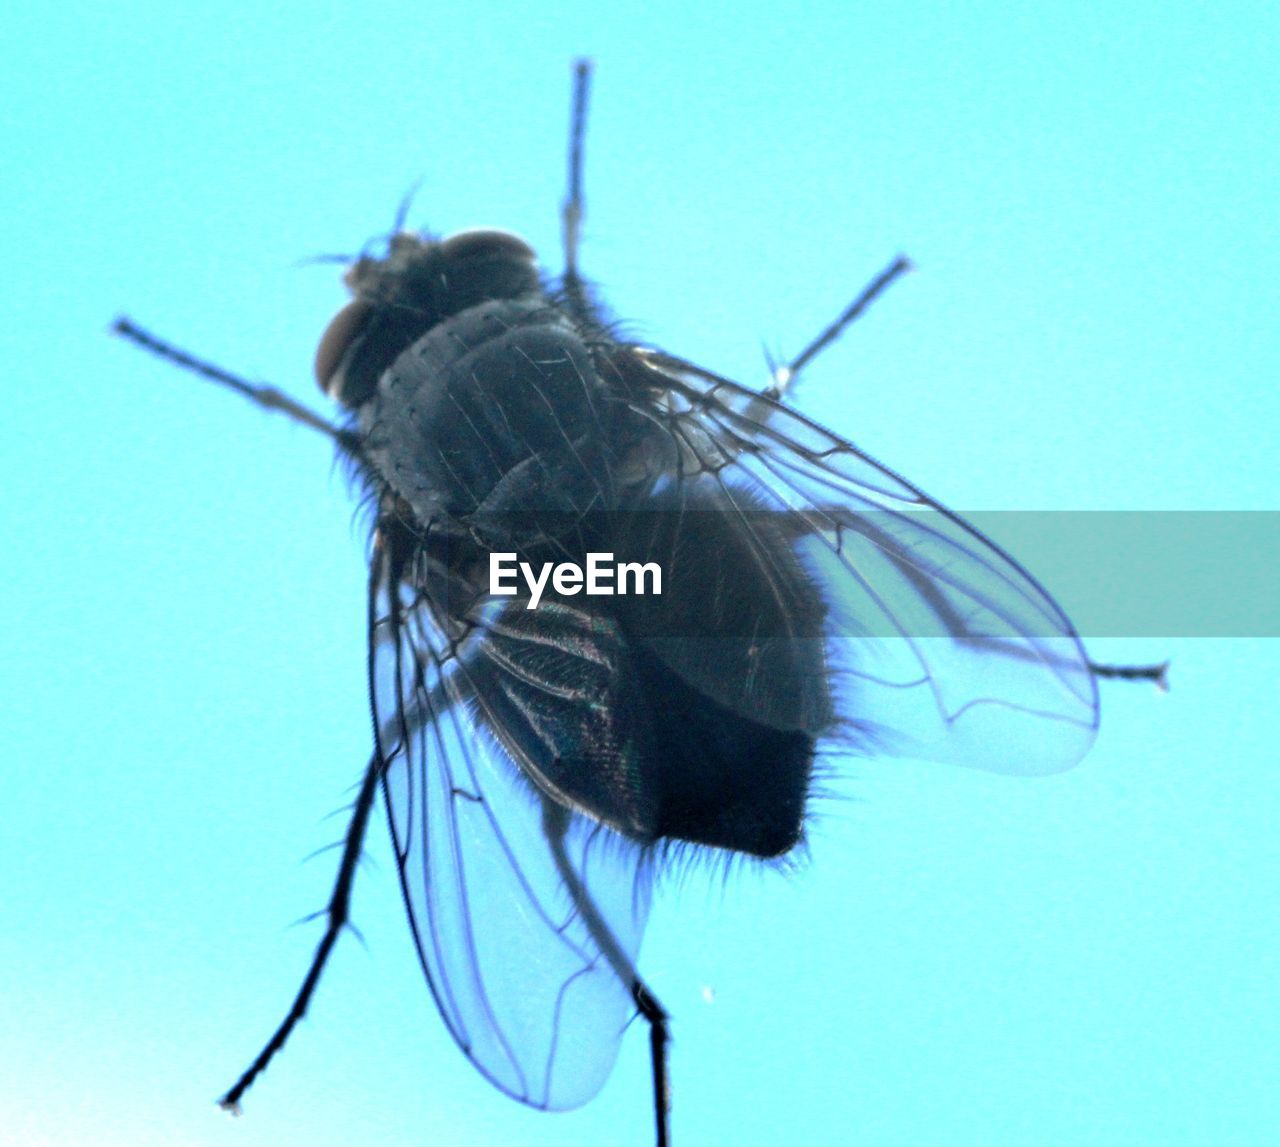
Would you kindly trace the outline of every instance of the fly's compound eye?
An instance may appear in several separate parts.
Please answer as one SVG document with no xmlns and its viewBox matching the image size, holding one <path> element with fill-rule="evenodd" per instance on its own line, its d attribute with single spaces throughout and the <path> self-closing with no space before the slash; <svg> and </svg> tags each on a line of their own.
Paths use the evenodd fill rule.
<svg viewBox="0 0 1280 1147">
<path fill-rule="evenodd" d="M 328 396 L 339 402 L 343 402 L 345 374 L 342 368 L 344 359 L 372 310 L 370 303 L 356 298 L 342 308 L 330 322 L 320 340 L 315 357 L 315 372 L 318 383 Z"/>
<path fill-rule="evenodd" d="M 374 394 L 379 376 L 398 354 L 437 323 L 458 312 L 492 299 L 516 298 L 539 289 L 535 251 L 520 238 L 508 232 L 486 229 L 466 231 L 438 243 L 404 232 L 391 237 L 386 258 L 361 257 L 351 264 L 343 280 L 356 297 L 333 318 L 319 342 L 315 360 L 316 381 L 329 397 L 349 408 L 358 407 Z"/>
<path fill-rule="evenodd" d="M 490 229 L 464 231 L 443 241 L 439 247 L 440 264 L 452 297 L 451 311 L 492 298 L 514 298 L 538 290 L 537 255 L 524 240 L 508 232 Z"/>
<path fill-rule="evenodd" d="M 532 262 L 536 261 L 536 253 L 523 239 L 509 232 L 493 229 L 476 229 L 462 232 L 450 237 L 441 244 L 440 253 L 450 261 L 462 262 L 477 259 L 499 258 Z"/>
</svg>

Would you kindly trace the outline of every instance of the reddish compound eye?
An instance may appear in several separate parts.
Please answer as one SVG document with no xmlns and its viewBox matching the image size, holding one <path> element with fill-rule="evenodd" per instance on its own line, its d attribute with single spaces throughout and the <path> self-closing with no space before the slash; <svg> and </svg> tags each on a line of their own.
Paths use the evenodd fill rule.
<svg viewBox="0 0 1280 1147">
<path fill-rule="evenodd" d="M 536 260 L 536 253 L 523 239 L 509 232 L 495 229 L 474 229 L 461 232 L 450 237 L 441 244 L 441 255 L 452 261 L 461 261 L 482 257 L 505 256 L 532 261 Z"/>
<path fill-rule="evenodd" d="M 367 319 L 372 309 L 367 302 L 358 299 L 350 302 L 341 309 L 329 323 L 318 345 L 314 367 L 316 378 L 322 390 L 336 400 L 341 400 L 342 378 L 341 363 L 357 333 Z"/>
</svg>

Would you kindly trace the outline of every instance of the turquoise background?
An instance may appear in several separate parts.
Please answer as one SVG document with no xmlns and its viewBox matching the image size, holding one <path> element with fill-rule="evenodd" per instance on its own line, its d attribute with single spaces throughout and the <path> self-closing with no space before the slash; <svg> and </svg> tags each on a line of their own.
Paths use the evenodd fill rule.
<svg viewBox="0 0 1280 1147">
<path fill-rule="evenodd" d="M 119 5 L 53 3 L 6 15 L 0 87 L 3 387 L 6 415 L 0 741 L 5 756 L 0 857 L 0 1139 L 20 1145 L 649 1144 L 647 1040 L 636 1026 L 602 1095 L 579 1112 L 545 1116 L 502 1097 L 471 1068 L 440 1023 L 413 956 L 380 815 L 354 905 L 367 944 L 343 940 L 309 1019 L 233 1121 L 212 1103 L 261 1045 L 297 985 L 319 931 L 287 924 L 324 903 L 336 857 L 302 858 L 342 834 L 341 807 L 370 750 L 364 673 L 364 534 L 325 443 L 106 337 L 120 311 L 213 358 L 323 405 L 309 378 L 314 342 L 343 295 L 334 266 L 297 266 L 313 253 L 358 251 L 420 177 L 410 222 L 445 232 L 492 224 L 524 234 L 556 267 L 571 56 L 598 62 L 588 145 L 585 265 L 632 333 L 745 382 L 763 384 L 761 344 L 793 353 L 900 249 L 920 266 L 806 376 L 796 402 L 957 509 L 1276 510 L 1280 283 L 1277 12 L 1266 5 L 1119 4 L 1106 16 L 1077 5 L 493 5 Z M 901 761 L 843 761 L 839 798 L 815 807 L 811 864 L 796 874 L 684 875 L 659 897 L 640 965 L 674 1018 L 674 1137 L 681 1144 L 1254 1144 L 1279 1141 L 1277 641 L 1169 639 L 1097 641 L 1101 660 L 1173 659 L 1172 692 L 1108 685 L 1100 741 L 1074 772 L 1029 782 Z"/>
</svg>

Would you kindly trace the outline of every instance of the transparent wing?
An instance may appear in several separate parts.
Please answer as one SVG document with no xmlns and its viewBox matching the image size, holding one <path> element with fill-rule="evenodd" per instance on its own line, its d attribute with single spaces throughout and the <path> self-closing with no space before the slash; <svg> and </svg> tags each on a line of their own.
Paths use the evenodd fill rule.
<svg viewBox="0 0 1280 1147">
<path fill-rule="evenodd" d="M 775 516 L 769 535 L 784 531 L 824 596 L 826 644 L 835 702 L 846 730 L 864 751 L 937 759 L 1006 774 L 1042 774 L 1069 768 L 1089 750 L 1099 721 L 1096 683 L 1079 638 L 1060 608 L 1030 574 L 982 534 L 849 443 L 787 407 L 662 352 L 629 347 L 626 354 L 662 378 L 647 389 L 662 392 L 666 427 L 677 440 L 683 481 L 713 486 L 718 497 L 740 511 L 743 528 L 751 531 L 761 509 Z"/>
<path fill-rule="evenodd" d="M 648 908 L 648 878 L 641 851 L 605 827 L 552 802 L 530 783 L 522 762 L 529 730 L 491 707 L 491 698 L 505 687 L 524 698 L 554 686 L 527 673 L 517 682 L 495 679 L 511 670 L 486 659 L 493 646 L 480 623 L 464 628 L 435 613 L 424 595 L 401 578 L 384 546 L 375 551 L 370 618 L 372 693 L 386 801 L 408 915 L 420 960 L 444 1021 L 468 1058 L 500 1089 L 535 1108 L 564 1109 L 584 1103 L 599 1090 L 612 1068 L 623 1031 L 634 1010 L 630 984 Z"/>
</svg>

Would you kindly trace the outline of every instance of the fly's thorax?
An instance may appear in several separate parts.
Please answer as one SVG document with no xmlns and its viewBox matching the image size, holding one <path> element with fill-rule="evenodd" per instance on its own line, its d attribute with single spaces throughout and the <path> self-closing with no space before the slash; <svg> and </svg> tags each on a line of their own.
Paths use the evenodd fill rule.
<svg viewBox="0 0 1280 1147">
<path fill-rule="evenodd" d="M 319 384 L 332 398 L 351 409 L 358 409 L 373 397 L 381 374 L 415 341 L 450 317 L 491 300 L 543 297 L 535 253 L 525 242 L 512 234 L 493 230 L 466 231 L 441 241 L 409 233 L 398 233 L 389 240 L 385 257 L 362 256 L 349 266 L 343 278 L 354 297 L 328 325 L 317 350 L 315 370 Z"/>
<path fill-rule="evenodd" d="M 603 383 L 582 333 L 569 313 L 537 294 L 485 301 L 445 318 L 398 355 L 382 374 L 373 397 L 360 412 L 366 433 L 366 458 L 387 485 L 412 506 L 420 521 L 496 514 L 516 523 L 528 514 L 530 530 L 540 530 L 538 514 L 572 515 L 616 506 L 619 495 L 618 473 L 630 478 L 634 465 L 621 464 L 635 453 L 627 427 L 638 421 L 626 404 Z"/>
</svg>

